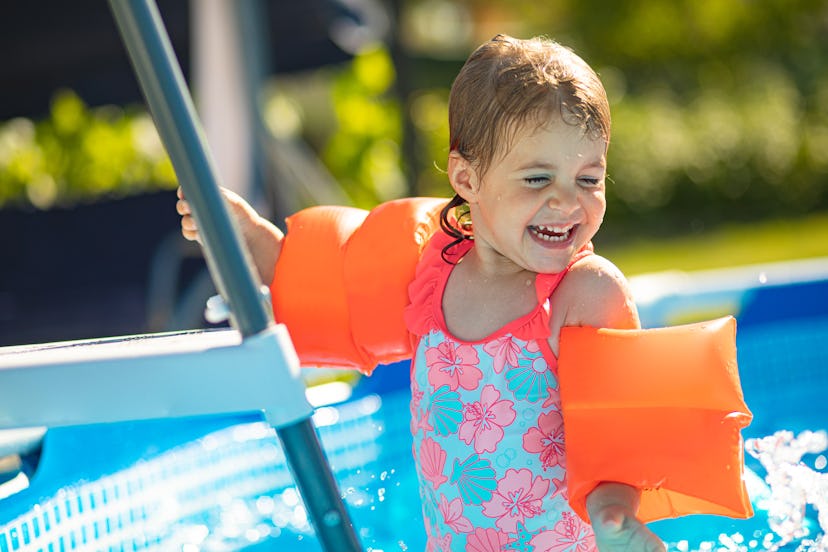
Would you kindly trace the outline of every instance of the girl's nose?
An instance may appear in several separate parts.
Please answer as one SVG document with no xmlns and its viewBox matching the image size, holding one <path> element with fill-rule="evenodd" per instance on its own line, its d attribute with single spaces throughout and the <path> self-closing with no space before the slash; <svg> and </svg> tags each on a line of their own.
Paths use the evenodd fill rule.
<svg viewBox="0 0 828 552">
<path fill-rule="evenodd" d="M 576 198 L 575 185 L 561 182 L 549 187 L 549 195 L 547 199 L 547 204 L 550 208 L 557 209 L 561 209 L 565 210 L 576 203 Z"/>
</svg>

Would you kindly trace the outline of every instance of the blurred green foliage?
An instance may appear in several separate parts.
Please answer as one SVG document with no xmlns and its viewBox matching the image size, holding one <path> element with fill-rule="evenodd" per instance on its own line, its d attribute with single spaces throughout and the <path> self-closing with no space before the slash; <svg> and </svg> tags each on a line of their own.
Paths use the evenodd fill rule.
<svg viewBox="0 0 828 552">
<path fill-rule="evenodd" d="M 451 80 L 463 62 L 456 52 L 467 52 L 499 31 L 518 36 L 547 35 L 573 48 L 599 72 L 608 90 L 613 110 L 613 139 L 610 147 L 607 226 L 614 229 L 601 235 L 604 240 L 622 239 L 631 230 L 658 235 L 699 231 L 727 222 L 753 221 L 768 217 L 795 216 L 828 208 L 828 4 L 822 0 L 622 0 L 559 0 L 551 3 L 532 0 L 410 0 L 404 3 L 403 16 L 421 23 L 414 33 L 400 22 L 414 89 L 404 98 L 396 99 L 416 131 L 421 161 L 407 169 L 415 172 L 416 194 L 445 196 L 449 191 L 444 173 L 448 139 L 446 103 Z M 348 163 L 329 163 L 336 177 L 349 186 L 380 186 L 361 173 L 366 164 L 353 156 L 366 156 L 372 139 L 393 151 L 387 140 L 399 140 L 399 135 L 362 129 L 357 152 L 352 132 L 341 120 L 327 145 L 326 160 L 347 159 Z M 382 94 L 349 115 L 387 130 L 390 123 L 373 115 L 379 104 L 392 113 L 391 98 Z M 356 105 L 341 93 L 333 98 L 338 113 Z M 469 32 L 463 32 L 463 18 L 456 15 L 458 5 L 465 10 Z M 443 21 L 437 15 L 452 12 L 454 19 Z M 463 49 L 455 43 L 467 37 Z M 356 192 L 356 198 L 372 196 Z M 423 10 L 433 17 L 420 17 Z"/>
<path fill-rule="evenodd" d="M 356 205 L 374 205 L 379 202 L 396 198 L 406 194 L 400 149 L 402 121 L 399 101 L 390 93 L 396 77 L 394 67 L 387 50 L 377 45 L 357 54 L 352 62 L 336 74 L 330 87 L 334 118 L 333 132 L 322 149 L 322 159 Z"/>
<path fill-rule="evenodd" d="M 783 0 L 737 1 L 711 0 L 654 1 L 624 0 L 607 11 L 598 0 L 581 0 L 576 7 L 572 2 L 560 22 L 574 41 L 573 46 L 604 76 L 613 106 L 613 143 L 610 149 L 610 210 L 607 218 L 621 228 L 645 223 L 652 233 L 682 232 L 724 222 L 756 220 L 769 217 L 796 216 L 828 207 L 828 14 L 828 4 L 821 0 Z"/>
<path fill-rule="evenodd" d="M 52 102 L 50 116 L 39 122 L 18 118 L 0 124 L 0 205 L 33 206 L 42 209 L 89 200 L 103 196 L 119 196 L 160 188 L 174 188 L 176 184 L 175 174 L 150 118 L 145 112 L 110 106 L 91 109 L 73 92 L 65 90 L 56 94 Z"/>
<path fill-rule="evenodd" d="M 797 216 L 828 209 L 828 3 L 823 0 L 583 0 L 401 0 L 401 18 L 392 36 L 397 48 L 376 44 L 357 54 L 351 63 L 294 77 L 280 76 L 272 89 L 286 101 L 275 102 L 284 121 L 285 109 L 294 110 L 295 129 L 318 153 L 354 204 L 365 207 L 409 193 L 446 196 L 450 192 L 443 170 L 448 152 L 447 98 L 452 80 L 470 50 L 499 31 L 521 37 L 547 35 L 573 48 L 599 72 L 607 88 L 613 109 L 613 138 L 610 146 L 607 225 L 598 239 L 608 242 L 631 235 L 663 235 L 698 232 L 724 223 Z M 140 111 L 110 107 L 90 109 L 68 91 L 56 97 L 50 119 L 36 123 L 20 119 L 0 125 L 0 203 L 26 202 L 43 207 L 104 193 L 128 193 L 152 187 L 174 187 L 174 176 L 148 117 Z M 390 51 L 402 52 L 405 61 L 391 58 Z"/>
</svg>

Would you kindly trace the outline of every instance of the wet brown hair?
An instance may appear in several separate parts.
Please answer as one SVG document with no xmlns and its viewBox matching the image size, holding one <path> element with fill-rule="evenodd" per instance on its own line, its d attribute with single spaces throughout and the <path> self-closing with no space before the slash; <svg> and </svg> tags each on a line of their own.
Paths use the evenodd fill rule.
<svg viewBox="0 0 828 552">
<path fill-rule="evenodd" d="M 507 154 L 518 132 L 528 125 L 543 126 L 555 118 L 582 128 L 587 135 L 609 142 L 611 123 L 609 105 L 604 87 L 597 75 L 588 64 L 571 50 L 551 40 L 540 37 L 522 40 L 503 35 L 498 35 L 477 48 L 468 58 L 451 87 L 449 105 L 450 149 L 457 152 L 473 165 L 481 178 L 496 159 Z M 473 239 L 468 224 L 453 223 L 449 217 L 455 209 L 465 204 L 463 197 L 456 195 L 441 212 L 441 228 L 456 239 L 443 250 L 444 260 L 449 249 L 465 239 Z"/>
</svg>

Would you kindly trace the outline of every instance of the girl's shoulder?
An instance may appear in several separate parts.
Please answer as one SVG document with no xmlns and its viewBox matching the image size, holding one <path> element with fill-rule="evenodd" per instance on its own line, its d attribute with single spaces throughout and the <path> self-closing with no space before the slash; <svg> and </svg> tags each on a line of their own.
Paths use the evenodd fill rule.
<svg viewBox="0 0 828 552">
<path fill-rule="evenodd" d="M 560 326 L 586 326 L 620 328 L 634 328 L 639 326 L 637 311 L 628 281 L 619 268 L 609 260 L 597 254 L 584 256 L 574 263 L 560 283 L 553 296 L 553 313 L 557 313 L 555 322 Z"/>
</svg>

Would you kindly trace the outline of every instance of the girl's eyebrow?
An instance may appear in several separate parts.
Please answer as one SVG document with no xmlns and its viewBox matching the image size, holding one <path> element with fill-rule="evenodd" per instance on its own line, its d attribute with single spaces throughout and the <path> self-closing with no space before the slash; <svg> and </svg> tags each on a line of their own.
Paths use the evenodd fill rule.
<svg viewBox="0 0 828 552">
<path fill-rule="evenodd" d="M 602 159 L 595 160 L 584 167 L 587 168 L 594 168 L 605 169 L 606 167 L 606 163 L 605 159 L 601 158 Z"/>
<path fill-rule="evenodd" d="M 553 171 L 557 169 L 557 166 L 551 163 L 546 162 L 542 161 L 529 161 L 529 162 L 522 164 L 518 167 L 518 170 L 543 169 Z"/>
</svg>

